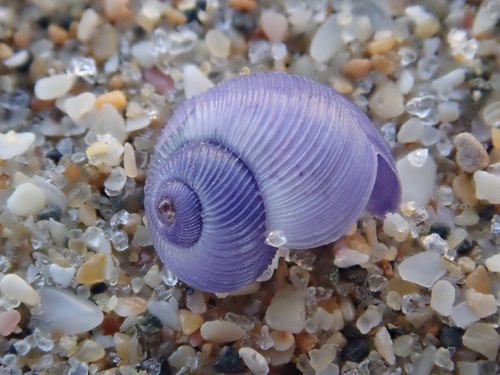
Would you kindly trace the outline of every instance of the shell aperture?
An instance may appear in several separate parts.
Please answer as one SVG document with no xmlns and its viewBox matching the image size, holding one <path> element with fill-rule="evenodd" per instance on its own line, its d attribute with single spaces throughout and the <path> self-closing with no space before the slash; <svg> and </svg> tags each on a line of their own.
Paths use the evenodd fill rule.
<svg viewBox="0 0 500 375">
<path fill-rule="evenodd" d="M 286 248 L 305 249 L 330 243 L 341 237 L 366 209 L 378 216 L 396 209 L 400 200 L 401 190 L 391 152 L 375 127 L 361 110 L 333 89 L 305 78 L 281 73 L 268 72 L 246 75 L 223 82 L 209 90 L 184 102 L 176 111 L 163 131 L 150 162 L 145 191 L 145 206 L 149 230 L 155 248 L 165 265 L 179 278 L 193 287 L 209 292 L 226 292 L 239 289 L 255 281 L 266 269 L 274 257 L 276 249 L 265 243 L 266 233 L 277 230 L 286 237 Z"/>
</svg>

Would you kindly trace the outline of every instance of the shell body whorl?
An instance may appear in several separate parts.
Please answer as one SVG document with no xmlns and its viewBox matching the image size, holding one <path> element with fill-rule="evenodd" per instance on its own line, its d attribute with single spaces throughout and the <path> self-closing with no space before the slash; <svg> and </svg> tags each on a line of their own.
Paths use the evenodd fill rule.
<svg viewBox="0 0 500 375">
<path fill-rule="evenodd" d="M 332 89 L 304 78 L 280 73 L 255 73 L 226 81 L 186 102 L 178 108 L 163 131 L 151 160 L 146 187 L 145 207 L 152 240 L 161 259 L 180 279 L 199 289 L 219 292 L 235 290 L 251 283 L 265 270 L 274 257 L 275 249 L 265 243 L 266 231 L 280 230 L 287 239 L 286 246 L 293 249 L 305 249 L 329 243 L 339 238 L 359 218 L 365 207 L 378 216 L 395 209 L 400 200 L 400 187 L 391 153 L 376 129 L 361 110 Z"/>
</svg>

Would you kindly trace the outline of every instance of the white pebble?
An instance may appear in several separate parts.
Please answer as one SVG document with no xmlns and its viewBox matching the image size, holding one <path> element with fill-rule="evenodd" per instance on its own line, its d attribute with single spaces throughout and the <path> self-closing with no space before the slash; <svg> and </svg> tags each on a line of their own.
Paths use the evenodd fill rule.
<svg viewBox="0 0 500 375">
<path fill-rule="evenodd" d="M 358 319 L 356 322 L 356 326 L 362 334 L 367 334 L 372 328 L 378 326 L 382 320 L 382 317 L 378 311 L 374 308 L 368 308 Z"/>
<path fill-rule="evenodd" d="M 325 344 L 319 349 L 315 349 L 311 350 L 308 354 L 310 359 L 310 364 L 313 369 L 317 372 L 321 372 L 335 359 L 337 354 L 335 346 L 330 344 Z"/>
<path fill-rule="evenodd" d="M 402 203 L 414 201 L 418 207 L 425 207 L 434 194 L 434 186 L 437 173 L 437 166 L 432 156 L 428 153 L 426 149 L 419 149 L 409 153 L 407 156 L 397 161 L 396 166 L 401 183 L 402 191 Z"/>
<path fill-rule="evenodd" d="M 154 52 L 155 50 L 154 44 L 149 41 L 141 41 L 134 44 L 131 49 L 131 53 L 140 66 L 146 68 L 153 68 L 155 64 L 157 57 Z"/>
<path fill-rule="evenodd" d="M 92 302 L 77 296 L 66 290 L 51 288 L 48 287 L 41 290 L 40 294 L 43 307 L 43 314 L 32 318 L 37 321 L 37 327 L 44 332 L 61 332 L 70 335 L 86 332 L 96 327 L 102 323 L 104 317 L 100 308 Z"/>
<path fill-rule="evenodd" d="M 205 37 L 205 41 L 208 49 L 211 55 L 218 58 L 226 58 L 229 56 L 230 48 L 230 39 L 221 31 L 216 29 L 212 29 L 207 32 Z"/>
<path fill-rule="evenodd" d="M 335 252 L 334 265 L 340 268 L 346 268 L 366 263 L 370 260 L 368 255 L 352 249 L 345 248 L 341 248 L 334 251 Z"/>
<path fill-rule="evenodd" d="M 73 75 L 65 74 L 58 74 L 42 78 L 37 81 L 34 87 L 35 94 L 39 99 L 44 100 L 51 100 L 56 98 L 65 94 L 70 90 L 73 85 L 75 81 L 75 77 Z"/>
<path fill-rule="evenodd" d="M 409 335 L 404 335 L 397 337 L 394 341 L 393 346 L 394 354 L 400 357 L 404 358 L 410 355 L 411 352 L 414 347 L 417 340 L 417 337 L 414 335 L 407 334 Z"/>
<path fill-rule="evenodd" d="M 43 190 L 29 182 L 25 182 L 16 187 L 14 191 L 8 199 L 6 205 L 8 210 L 17 215 L 22 216 L 28 216 L 36 214 L 46 206 L 47 200 Z"/>
<path fill-rule="evenodd" d="M 288 287 L 276 293 L 267 309 L 265 316 L 265 322 L 271 329 L 293 333 L 298 333 L 302 331 L 305 325 L 305 299 L 304 292 L 294 287 Z"/>
<path fill-rule="evenodd" d="M 401 72 L 401 73 L 398 79 L 397 84 L 398 87 L 401 92 L 401 93 L 405 95 L 409 93 L 413 86 L 415 81 L 415 79 L 411 71 L 407 69 L 406 69 Z"/>
<path fill-rule="evenodd" d="M 417 118 L 411 118 L 403 123 L 397 135 L 398 142 L 403 143 L 410 143 L 418 141 L 423 135 L 424 126 L 421 120 Z"/>
<path fill-rule="evenodd" d="M 87 43 L 91 38 L 100 22 L 99 15 L 91 8 L 87 8 L 83 13 L 77 28 L 77 39 L 83 43 Z"/>
<path fill-rule="evenodd" d="M 178 302 L 175 298 L 171 298 L 167 301 L 148 301 L 148 308 L 149 312 L 159 318 L 162 324 L 175 331 L 180 331 L 181 329 L 180 320 L 179 315 Z"/>
<path fill-rule="evenodd" d="M 60 266 L 56 264 L 51 264 L 49 267 L 49 271 L 52 278 L 57 284 L 64 288 L 68 287 L 70 284 L 76 271 L 74 267 L 70 266 L 66 268 Z"/>
<path fill-rule="evenodd" d="M 410 232 L 410 226 L 407 220 L 402 217 L 399 213 L 387 213 L 383 225 L 383 229 L 386 234 L 392 237 L 399 242 L 404 242 L 408 236 Z"/>
<path fill-rule="evenodd" d="M 318 29 L 314 35 L 310 45 L 310 54 L 313 59 L 319 63 L 323 63 L 327 61 L 337 52 L 343 47 L 343 41 L 341 35 L 341 29 L 338 24 L 336 15 L 331 15 Z"/>
<path fill-rule="evenodd" d="M 473 176 L 474 178 L 476 198 L 483 199 L 487 201 L 492 204 L 500 204 L 500 176 L 495 175 L 485 171 L 480 170 L 475 172 Z"/>
<path fill-rule="evenodd" d="M 127 138 L 127 133 L 123 117 L 113 105 L 109 104 L 104 104 L 99 110 L 90 112 L 89 116 L 85 116 L 83 125 L 90 128 L 84 139 L 85 143 L 90 146 L 90 145 L 99 140 L 98 136 L 110 136 L 114 138 L 122 145 Z"/>
<path fill-rule="evenodd" d="M 243 347 L 239 349 L 239 355 L 243 360 L 251 372 L 255 375 L 264 375 L 268 374 L 269 370 L 268 364 L 266 360 L 262 355 L 252 348 L 248 347 Z"/>
<path fill-rule="evenodd" d="M 444 280 L 440 280 L 435 283 L 432 289 L 430 305 L 434 310 L 441 315 L 446 317 L 450 315 L 452 311 L 453 306 L 455 299 L 455 290 L 453 286 L 449 281 Z"/>
<path fill-rule="evenodd" d="M 200 333 L 204 340 L 217 344 L 220 344 L 235 341 L 241 339 L 245 335 L 246 331 L 241 327 L 235 323 L 230 321 L 210 321 L 202 324 L 200 328 Z"/>
<path fill-rule="evenodd" d="M 496 127 L 500 126 L 500 101 L 496 101 L 490 103 L 483 108 L 481 112 L 481 115 L 483 119 L 486 124 L 492 127 Z"/>
<path fill-rule="evenodd" d="M 453 322 L 456 326 L 464 329 L 473 323 L 478 321 L 480 319 L 474 312 L 470 307 L 466 301 L 464 301 L 454 306 L 450 315 Z"/>
<path fill-rule="evenodd" d="M 269 41 L 277 43 L 282 41 L 286 38 L 288 27 L 288 23 L 287 18 L 283 15 L 272 10 L 266 10 L 261 14 L 260 21 L 263 32 L 267 36 Z"/>
<path fill-rule="evenodd" d="M 447 96 L 451 90 L 463 83 L 465 80 L 465 69 L 462 68 L 458 68 L 436 79 L 431 83 L 431 87 L 439 94 L 443 95 L 443 94 Z"/>
<path fill-rule="evenodd" d="M 458 102 L 446 101 L 448 102 L 443 102 L 438 104 L 438 115 L 441 122 L 451 122 L 455 121 L 459 118 L 460 114 L 460 108 Z"/>
<path fill-rule="evenodd" d="M 210 81 L 200 70 L 197 66 L 190 64 L 185 66 L 183 71 L 184 79 L 184 89 L 186 98 L 188 99 L 200 93 L 201 93 L 214 86 L 213 82 Z"/>
<path fill-rule="evenodd" d="M 189 358 L 194 357 L 196 354 L 195 350 L 190 346 L 186 345 L 182 345 L 174 352 L 168 357 L 168 361 L 171 366 L 175 368 L 179 369 L 186 365 L 187 362 Z"/>
<path fill-rule="evenodd" d="M 204 313 L 207 309 L 204 297 L 204 293 L 198 290 L 194 290 L 194 292 L 186 296 L 186 305 L 188 309 L 194 313 L 200 314 Z"/>
<path fill-rule="evenodd" d="M 495 26 L 498 20 L 498 15 L 494 14 L 490 8 L 489 4 L 495 4 L 496 7 L 496 3 L 488 1 L 484 1 L 475 15 L 471 31 L 474 36 L 477 36 L 482 34 L 487 33 Z"/>
<path fill-rule="evenodd" d="M 485 323 L 474 323 L 468 327 L 463 336 L 462 339 L 464 346 L 477 352 L 483 355 L 491 361 L 495 360 L 497 356 L 500 343 L 500 337 L 496 330 L 492 325 Z"/>
<path fill-rule="evenodd" d="M 377 87 L 373 94 L 370 96 L 368 104 L 370 109 L 374 115 L 382 119 L 391 119 L 404 113 L 405 109 L 404 101 L 404 97 L 396 84 L 392 81 L 388 81 Z"/>
<path fill-rule="evenodd" d="M 92 109 L 93 109 L 95 103 L 95 99 L 96 99 L 94 94 L 90 92 L 86 92 L 74 97 L 66 99 L 64 102 L 64 109 L 70 118 L 74 120 L 77 120 Z"/>
<path fill-rule="evenodd" d="M 429 288 L 447 272 L 443 267 L 441 257 L 438 253 L 430 251 L 425 251 L 405 258 L 398 267 L 399 273 L 402 279 Z"/>
<path fill-rule="evenodd" d="M 8 133 L 4 134 L 0 134 L 0 159 L 7 160 L 19 155 L 23 154 L 33 144 L 35 140 L 35 134 L 27 132 L 25 133 L 17 133 L 11 129 Z"/>
<path fill-rule="evenodd" d="M 32 286 L 27 283 L 24 279 L 19 276 L 15 274 L 6 274 L 0 281 L 0 290 L 5 296 L 16 299 L 23 303 L 30 305 L 34 305 L 40 302 L 40 297 L 38 293 L 34 290 Z"/>
<path fill-rule="evenodd" d="M 24 65 L 28 62 L 30 58 L 30 54 L 27 50 L 23 49 L 18 51 L 11 56 L 3 60 L 2 63 L 5 67 L 12 69 L 20 67 Z"/>
<path fill-rule="evenodd" d="M 500 273 L 500 254 L 495 254 L 487 259 L 485 263 L 485 264 L 489 271 L 494 272 Z"/>
<path fill-rule="evenodd" d="M 395 356 L 393 347 L 393 343 L 391 337 L 389 333 L 385 327 L 380 327 L 375 335 L 374 342 L 375 348 L 384 359 L 391 365 L 395 365 Z"/>
</svg>

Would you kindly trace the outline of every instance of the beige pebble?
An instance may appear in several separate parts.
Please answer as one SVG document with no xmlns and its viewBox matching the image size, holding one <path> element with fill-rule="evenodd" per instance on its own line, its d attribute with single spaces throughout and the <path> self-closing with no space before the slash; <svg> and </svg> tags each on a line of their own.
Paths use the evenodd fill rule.
<svg viewBox="0 0 500 375">
<path fill-rule="evenodd" d="M 138 171 L 136 163 L 135 151 L 133 147 L 130 143 L 129 144 L 128 142 L 124 144 L 124 167 L 125 173 L 128 177 L 133 178 L 137 177 L 138 173 Z"/>
<path fill-rule="evenodd" d="M 246 331 L 235 323 L 228 321 L 210 321 L 202 324 L 200 328 L 201 335 L 203 339 L 211 343 L 220 344 L 235 341 L 241 339 L 245 335 Z"/>
<path fill-rule="evenodd" d="M 480 293 L 473 289 L 466 289 L 465 294 L 467 303 L 471 309 L 478 317 L 483 318 L 487 317 L 493 314 L 498 310 L 496 298 L 491 294 L 486 294 Z"/>
<path fill-rule="evenodd" d="M 3 60 L 13 55 L 13 51 L 11 47 L 8 44 L 4 43 L 0 43 L 0 60 Z"/>
<path fill-rule="evenodd" d="M 276 350 L 281 352 L 289 349 L 295 344 L 295 340 L 294 336 L 290 332 L 280 331 L 272 331 L 271 336 L 273 340 L 273 346 Z"/>
<path fill-rule="evenodd" d="M 113 338 L 115 346 L 115 349 L 118 355 L 122 361 L 125 361 L 125 363 L 128 363 L 129 357 L 131 353 L 130 350 L 131 342 L 132 338 L 129 336 L 125 334 L 118 332 L 114 334 Z"/>
<path fill-rule="evenodd" d="M 333 79 L 332 87 L 340 93 L 346 95 L 350 94 L 352 93 L 354 89 L 353 85 L 348 79 L 341 77 L 337 77 Z"/>
<path fill-rule="evenodd" d="M 187 23 L 187 18 L 185 14 L 179 10 L 169 6 L 166 6 L 165 11 L 164 9 L 164 14 L 167 21 L 175 25 L 183 25 Z"/>
<path fill-rule="evenodd" d="M 129 0 L 104 0 L 104 10 L 106 18 L 111 22 L 121 21 L 129 19 L 131 17 L 132 13 L 129 7 Z"/>
<path fill-rule="evenodd" d="M 440 21 L 435 18 L 430 18 L 416 24 L 414 29 L 415 33 L 419 38 L 424 39 L 430 38 L 438 33 L 440 29 Z"/>
<path fill-rule="evenodd" d="M 473 173 L 486 167 L 489 162 L 488 154 L 480 142 L 470 133 L 465 132 L 457 135 L 454 141 L 454 145 L 457 150 L 456 157 L 456 161 L 460 168 L 469 173 Z"/>
<path fill-rule="evenodd" d="M 189 335 L 196 331 L 201 327 L 204 322 L 203 318 L 200 314 L 194 313 L 189 310 L 185 309 L 179 309 L 179 315 L 181 327 L 183 334 Z"/>
<path fill-rule="evenodd" d="M 472 207 L 476 206 L 478 204 L 478 200 L 476 196 L 475 190 L 470 178 L 465 174 L 461 174 L 454 178 L 452 185 L 454 192 L 455 196 L 459 199 L 464 203 Z"/>
<path fill-rule="evenodd" d="M 105 351 L 102 345 L 92 340 L 87 339 L 83 341 L 78 345 L 78 349 L 75 355 L 77 359 L 83 362 L 94 362 L 105 356 Z"/>
<path fill-rule="evenodd" d="M 491 133 L 492 143 L 495 149 L 500 149 L 500 129 L 494 127 L 493 129 L 492 127 Z"/>
<path fill-rule="evenodd" d="M 355 79 L 358 79 L 365 76 L 371 72 L 372 68 L 372 63 L 369 59 L 359 58 L 355 58 L 346 62 L 342 68 L 343 72 L 348 76 Z"/>
<path fill-rule="evenodd" d="M 147 307 L 147 301 L 142 298 L 135 296 L 130 297 L 122 297 L 118 298 L 118 301 L 116 305 L 113 310 L 116 314 L 122 317 L 127 317 L 132 316 L 139 315 L 146 311 Z"/>
<path fill-rule="evenodd" d="M 107 255 L 100 253 L 94 255 L 88 260 L 79 267 L 76 276 L 77 283 L 89 285 L 93 284 L 97 282 L 101 282 L 105 280 L 106 256 Z"/>
<path fill-rule="evenodd" d="M 402 94 L 399 90 L 396 84 L 391 81 L 388 81 L 377 87 L 373 94 L 369 97 L 369 106 L 374 115 L 382 119 L 390 119 L 398 116 L 404 113 L 405 109 L 404 102 L 404 98 Z"/>
<path fill-rule="evenodd" d="M 386 56 L 381 54 L 377 54 L 373 56 L 372 55 L 371 62 L 374 69 L 379 71 L 384 74 L 387 75 L 393 74 L 395 71 L 397 66 L 395 62 Z"/>
<path fill-rule="evenodd" d="M 16 274 L 6 274 L 0 281 L 0 290 L 2 294 L 8 297 L 17 299 L 19 301 L 28 305 L 35 305 L 41 301 L 39 294 L 34 290 L 32 286 L 28 284 L 25 280 Z"/>
<path fill-rule="evenodd" d="M 249 12 L 255 10 L 258 6 L 258 5 L 257 1 L 253 0 L 229 0 L 229 6 L 236 9 L 236 10 L 244 12 Z"/>
<path fill-rule="evenodd" d="M 123 92 L 119 90 L 115 90 L 102 94 L 96 98 L 95 103 L 95 107 L 99 108 L 106 104 L 112 104 L 115 108 L 120 109 L 124 109 L 127 105 L 127 100 Z"/>
<path fill-rule="evenodd" d="M 50 24 L 47 31 L 50 38 L 53 42 L 59 45 L 61 45 L 68 40 L 70 35 L 68 31 L 64 28 L 59 25 L 55 24 Z"/>
<path fill-rule="evenodd" d="M 487 271 L 483 265 L 479 265 L 474 271 L 469 274 L 465 280 L 465 285 L 469 288 L 475 289 L 479 293 L 487 294 L 490 292 L 491 284 L 490 278 Z"/>
<path fill-rule="evenodd" d="M 391 36 L 379 40 L 375 40 L 369 43 L 367 48 L 370 55 L 382 54 L 391 50 L 397 45 L 397 42 L 395 38 Z"/>
<path fill-rule="evenodd" d="M 78 211 L 79 219 L 84 225 L 88 226 L 92 226 L 95 222 L 97 219 L 97 214 L 95 208 L 89 204 L 85 203 L 84 203 L 78 207 Z"/>
</svg>

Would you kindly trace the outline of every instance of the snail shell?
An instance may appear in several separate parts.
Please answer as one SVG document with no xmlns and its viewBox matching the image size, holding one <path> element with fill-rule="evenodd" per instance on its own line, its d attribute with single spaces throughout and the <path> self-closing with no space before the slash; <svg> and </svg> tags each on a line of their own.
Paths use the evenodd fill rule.
<svg viewBox="0 0 500 375">
<path fill-rule="evenodd" d="M 270 264 L 277 249 L 265 243 L 267 233 L 276 229 L 285 235 L 287 248 L 306 249 L 330 243 L 342 236 L 366 209 L 378 216 L 397 208 L 401 192 L 393 158 L 384 140 L 362 111 L 334 90 L 307 79 L 282 73 L 269 72 L 252 74 L 228 80 L 182 104 L 176 111 L 163 131 L 151 160 L 145 190 L 145 208 L 152 241 L 161 259 L 172 272 L 189 285 L 205 291 L 224 292 L 239 289 L 256 280 Z"/>
</svg>

